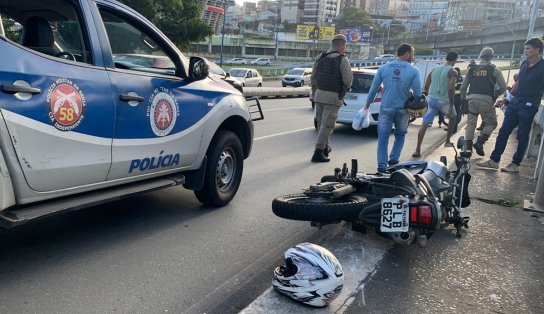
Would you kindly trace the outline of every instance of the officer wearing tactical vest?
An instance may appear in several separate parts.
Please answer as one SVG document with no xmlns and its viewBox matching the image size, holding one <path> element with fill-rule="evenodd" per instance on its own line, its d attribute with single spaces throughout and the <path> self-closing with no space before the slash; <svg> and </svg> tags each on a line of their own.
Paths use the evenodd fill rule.
<svg viewBox="0 0 544 314">
<path fill-rule="evenodd" d="M 465 137 L 469 148 L 473 147 L 478 155 L 485 156 L 483 146 L 493 131 L 497 126 L 497 119 L 495 111 L 494 103 L 498 95 L 504 93 L 506 89 L 506 83 L 500 70 L 490 63 L 494 53 L 493 49 L 489 47 L 484 47 L 479 55 L 480 63 L 469 65 L 468 71 L 466 77 L 461 86 L 461 97 L 468 100 L 468 116 Z M 478 115 L 481 115 L 482 120 L 484 127 L 478 139 L 473 144 L 474 135 L 477 124 Z"/>
<path fill-rule="evenodd" d="M 344 54 L 347 43 L 346 37 L 341 34 L 337 34 L 332 40 L 331 48 L 326 52 L 320 54 L 314 63 L 311 78 L 312 91 L 310 96 L 315 103 L 315 110 L 318 133 L 314 154 L 311 159 L 312 162 L 327 162 L 331 160 L 328 157 L 331 150 L 329 144 L 329 140 L 334 128 L 340 107 L 343 103 L 343 99 L 347 91 L 350 90 L 353 78 L 350 64 L 348 59 Z"/>
</svg>

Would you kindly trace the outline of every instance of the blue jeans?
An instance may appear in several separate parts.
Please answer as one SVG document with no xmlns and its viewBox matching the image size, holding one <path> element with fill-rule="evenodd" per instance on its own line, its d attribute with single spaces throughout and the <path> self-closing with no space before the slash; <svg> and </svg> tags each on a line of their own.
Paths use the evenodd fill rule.
<svg viewBox="0 0 544 314">
<path fill-rule="evenodd" d="M 508 139 L 515 127 L 518 127 L 517 135 L 518 143 L 517 149 L 512 161 L 515 164 L 519 166 L 522 160 L 528 145 L 529 135 L 533 122 L 534 117 L 538 110 L 540 104 L 532 104 L 532 106 L 527 106 L 526 103 L 521 103 L 515 100 L 510 102 L 506 110 L 504 119 L 497 138 L 496 140 L 495 147 L 490 157 L 494 162 L 499 162 L 502 154 L 504 153 Z"/>
<path fill-rule="evenodd" d="M 390 164 L 397 163 L 399 159 L 404 143 L 409 123 L 409 115 L 406 109 L 394 108 L 385 108 L 381 106 L 378 121 L 378 147 L 377 151 L 378 171 L 384 171 L 388 164 L 388 144 L 393 124 L 395 125 L 395 130 L 394 134 L 395 138 L 394 144 L 389 157 Z"/>
</svg>

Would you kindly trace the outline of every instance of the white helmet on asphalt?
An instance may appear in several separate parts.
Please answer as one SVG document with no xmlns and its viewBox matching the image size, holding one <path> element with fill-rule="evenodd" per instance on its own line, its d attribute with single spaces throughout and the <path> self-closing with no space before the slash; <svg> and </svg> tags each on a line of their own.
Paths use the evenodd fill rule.
<svg viewBox="0 0 544 314">
<path fill-rule="evenodd" d="M 274 272 L 273 287 L 278 291 L 296 300 L 305 304 L 317 307 L 325 307 L 338 296 L 343 287 L 343 273 L 341 265 L 335 256 L 328 250 L 320 246 L 309 243 L 303 243 L 289 249 L 284 253 L 285 265 L 276 268 Z"/>
</svg>

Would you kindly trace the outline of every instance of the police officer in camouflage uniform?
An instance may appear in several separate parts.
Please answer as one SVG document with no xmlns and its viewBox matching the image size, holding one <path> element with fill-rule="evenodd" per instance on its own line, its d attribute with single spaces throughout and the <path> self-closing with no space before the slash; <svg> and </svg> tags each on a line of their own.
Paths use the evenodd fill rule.
<svg viewBox="0 0 544 314">
<path fill-rule="evenodd" d="M 490 63 L 494 53 L 493 49 L 489 47 L 484 47 L 479 55 L 480 63 L 469 65 L 468 71 L 461 87 L 461 99 L 468 99 L 468 116 L 465 137 L 469 148 L 473 147 L 477 154 L 481 156 L 485 155 L 483 146 L 493 131 L 497 126 L 497 119 L 495 111 L 494 103 L 498 95 L 504 93 L 506 89 L 506 83 L 500 70 Z M 476 141 L 473 144 L 474 135 L 477 125 L 478 115 L 481 115 L 482 121 L 484 127 Z"/>
<path fill-rule="evenodd" d="M 331 48 L 326 52 L 320 54 L 314 63 L 311 78 L 312 91 L 311 92 L 311 97 L 315 104 L 316 121 L 318 130 L 317 140 L 314 153 L 311 159 L 312 162 L 327 162 L 331 160 L 328 157 L 331 150 L 329 144 L 329 140 L 334 128 L 340 107 L 343 103 L 343 99 L 346 92 L 350 90 L 353 78 L 350 64 L 348 59 L 344 54 L 347 43 L 346 37 L 341 34 L 337 34 L 332 41 Z"/>
</svg>

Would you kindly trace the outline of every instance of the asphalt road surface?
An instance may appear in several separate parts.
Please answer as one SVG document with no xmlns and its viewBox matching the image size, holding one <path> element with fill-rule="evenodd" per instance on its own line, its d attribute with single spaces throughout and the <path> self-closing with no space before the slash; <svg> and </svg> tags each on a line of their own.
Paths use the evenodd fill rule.
<svg viewBox="0 0 544 314">
<path fill-rule="evenodd" d="M 265 120 L 256 122 L 254 147 L 250 158 L 246 160 L 242 184 L 235 199 L 223 208 L 213 209 L 202 206 L 190 191 L 178 187 L 145 194 L 108 204 L 45 219 L 0 233 L 0 296 L 0 312 L 7 313 L 236 313 L 269 288 L 273 269 L 282 263 L 282 253 L 289 247 L 301 242 L 324 243 L 343 226 L 336 225 L 320 230 L 310 227 L 309 223 L 284 220 L 273 215 L 270 205 L 274 196 L 299 192 L 303 186 L 319 181 L 321 175 L 332 174 L 333 168 L 358 157 L 360 169 L 376 169 L 376 134 L 374 129 L 356 133 L 350 126 L 337 125 L 332 140 L 332 163 L 310 164 L 316 135 L 313 125 L 313 113 L 307 98 L 262 99 Z M 409 131 L 402 159 L 407 160 L 415 145 L 418 122 Z M 435 127 L 430 129 L 426 138 L 431 144 L 434 137 L 441 137 L 446 132 Z"/>
</svg>

